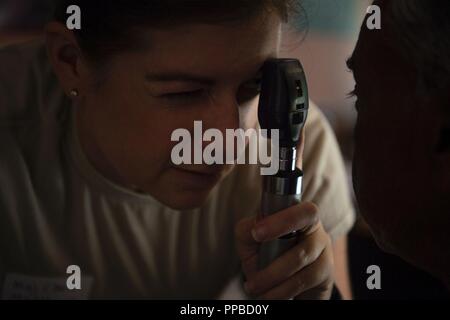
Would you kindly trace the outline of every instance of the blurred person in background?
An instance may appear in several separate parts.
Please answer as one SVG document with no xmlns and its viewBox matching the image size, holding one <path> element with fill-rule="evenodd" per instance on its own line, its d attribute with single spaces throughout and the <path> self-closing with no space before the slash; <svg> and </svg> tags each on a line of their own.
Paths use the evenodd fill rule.
<svg viewBox="0 0 450 320">
<path fill-rule="evenodd" d="M 0 30 L 19 30 L 21 31 L 33 29 L 41 26 L 47 21 L 52 11 L 53 0 L 2 0 L 0 3 Z"/>
</svg>

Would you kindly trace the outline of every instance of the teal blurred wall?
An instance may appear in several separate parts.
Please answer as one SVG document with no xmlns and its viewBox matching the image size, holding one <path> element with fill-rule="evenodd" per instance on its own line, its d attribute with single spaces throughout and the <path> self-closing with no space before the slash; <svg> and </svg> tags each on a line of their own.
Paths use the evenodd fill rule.
<svg viewBox="0 0 450 320">
<path fill-rule="evenodd" d="M 360 22 L 354 17 L 359 17 L 361 14 L 361 9 L 369 2 L 362 0 L 302 0 L 301 2 L 306 14 L 308 29 L 311 32 L 324 33 L 337 36 L 354 36 L 358 31 L 359 27 L 355 24 Z M 304 29 L 304 21 L 297 21 L 296 26 L 300 29 Z"/>
</svg>

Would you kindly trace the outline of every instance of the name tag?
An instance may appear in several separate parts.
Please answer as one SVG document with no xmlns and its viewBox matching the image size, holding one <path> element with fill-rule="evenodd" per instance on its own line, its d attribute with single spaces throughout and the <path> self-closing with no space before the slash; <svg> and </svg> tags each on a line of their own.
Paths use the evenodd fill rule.
<svg viewBox="0 0 450 320">
<path fill-rule="evenodd" d="M 84 275 L 81 281 L 81 289 L 69 289 L 67 283 L 67 278 L 61 277 L 37 277 L 11 273 L 6 275 L 3 286 L 2 295 L 2 299 L 17 300 L 65 300 L 72 299 L 77 300 L 84 299 L 88 299 L 90 296 L 93 281 L 92 277 Z"/>
</svg>

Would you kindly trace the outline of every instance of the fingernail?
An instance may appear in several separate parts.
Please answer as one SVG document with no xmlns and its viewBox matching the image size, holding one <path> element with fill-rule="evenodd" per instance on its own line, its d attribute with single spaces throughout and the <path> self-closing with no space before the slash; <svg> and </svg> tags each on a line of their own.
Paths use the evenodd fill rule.
<svg viewBox="0 0 450 320">
<path fill-rule="evenodd" d="M 255 240 L 255 241 L 259 242 L 263 240 L 265 235 L 265 231 L 264 227 L 260 226 L 256 226 L 258 227 L 253 228 L 251 232 L 253 237 Z"/>
</svg>

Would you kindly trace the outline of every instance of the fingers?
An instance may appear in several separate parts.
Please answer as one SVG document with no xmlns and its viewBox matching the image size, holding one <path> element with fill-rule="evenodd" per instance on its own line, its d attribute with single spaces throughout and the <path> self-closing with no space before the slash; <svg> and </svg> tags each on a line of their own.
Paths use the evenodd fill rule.
<svg viewBox="0 0 450 320">
<path fill-rule="evenodd" d="M 289 299 L 293 298 L 300 299 L 329 299 L 333 284 L 333 258 L 330 238 L 323 228 L 318 217 L 318 209 L 313 203 L 304 202 L 258 221 L 255 217 L 245 218 L 236 225 L 235 231 L 238 253 L 242 263 L 242 268 L 248 280 L 245 284 L 247 292 L 252 296 L 256 296 L 265 299 Z M 274 240 L 295 230 L 303 230 L 298 236 L 298 244 L 279 257 L 263 270 L 258 270 L 258 253 L 261 242 Z"/>
<path fill-rule="evenodd" d="M 315 232 L 302 240 L 300 243 L 274 261 L 267 267 L 263 270 L 257 272 L 249 278 L 245 285 L 249 294 L 257 296 L 269 290 L 307 266 L 315 262 L 324 251 L 328 243 L 328 237 L 325 232 Z"/>
<path fill-rule="evenodd" d="M 261 239 L 265 241 L 278 238 L 293 231 L 304 229 L 305 233 L 300 236 L 305 236 L 313 232 L 317 227 L 318 217 L 317 208 L 313 203 L 305 202 L 258 221 L 256 217 L 250 217 L 242 219 L 235 227 L 235 235 L 237 246 L 237 252 L 241 261 L 241 266 L 243 271 L 247 278 L 258 272 L 258 260 L 257 256 L 260 245 L 258 231 L 255 232 L 255 227 L 261 227 L 267 231 L 266 238 Z"/>
<path fill-rule="evenodd" d="M 313 228 L 319 220 L 318 215 L 318 209 L 312 202 L 303 202 L 299 204 L 291 207 L 258 221 L 251 231 L 254 239 L 259 242 L 263 242 L 273 240 L 297 230 L 301 230 L 308 234 L 315 231 Z"/>
<path fill-rule="evenodd" d="M 260 220 L 255 217 L 244 218 L 235 226 L 235 234 L 238 254 L 240 258 L 243 272 L 248 280 L 246 284 L 247 292 L 251 295 L 278 299 L 291 298 L 296 296 L 303 297 L 325 297 L 329 292 L 329 280 L 332 276 L 332 271 L 329 267 L 332 262 L 332 256 L 323 254 L 327 251 L 327 247 L 331 247 L 331 242 L 329 237 L 323 229 L 318 216 L 318 210 L 316 206 L 308 201 L 294 206 Z M 297 236 L 299 243 L 274 261 L 264 270 L 258 270 L 258 254 L 261 242 L 270 241 L 297 230 L 303 231 Z"/>
<path fill-rule="evenodd" d="M 289 299 L 293 298 L 298 299 L 330 299 L 333 283 L 332 268 L 333 264 L 329 262 L 331 257 L 332 260 L 332 253 L 330 257 L 331 248 L 327 247 L 322 252 L 318 258 L 311 264 L 304 268 L 288 279 L 260 296 L 261 299 L 268 299 L 272 300 L 277 299 Z"/>
<path fill-rule="evenodd" d="M 241 266 L 244 273 L 247 277 L 252 274 L 256 272 L 258 268 L 258 263 L 257 256 L 259 245 L 252 236 L 251 231 L 255 225 L 256 221 L 256 217 L 249 217 L 245 218 L 238 222 L 235 228 L 235 236 L 237 247 L 237 252 L 239 257 L 241 261 Z"/>
<path fill-rule="evenodd" d="M 253 216 L 252 217 L 248 217 L 244 218 L 237 223 L 235 227 L 235 237 L 238 242 L 247 245 L 252 245 L 255 243 L 255 239 L 253 237 L 251 233 L 251 231 L 254 227 L 256 223 L 256 218 L 257 217 Z"/>
<path fill-rule="evenodd" d="M 327 246 L 321 256 L 322 259 L 318 259 L 317 261 L 322 264 L 321 269 L 324 273 L 318 276 L 316 280 L 317 285 L 311 285 L 309 290 L 305 290 L 297 295 L 295 298 L 297 300 L 311 300 L 315 299 L 320 300 L 325 300 L 330 299 L 334 283 L 334 270 L 333 255 L 332 251 L 331 246 Z M 320 281 L 321 279 L 325 279 L 321 282 Z"/>
<path fill-rule="evenodd" d="M 317 286 L 307 291 L 302 293 L 294 298 L 296 300 L 329 300 L 331 297 L 333 289 L 334 281 L 332 280 L 328 280 Z"/>
</svg>

